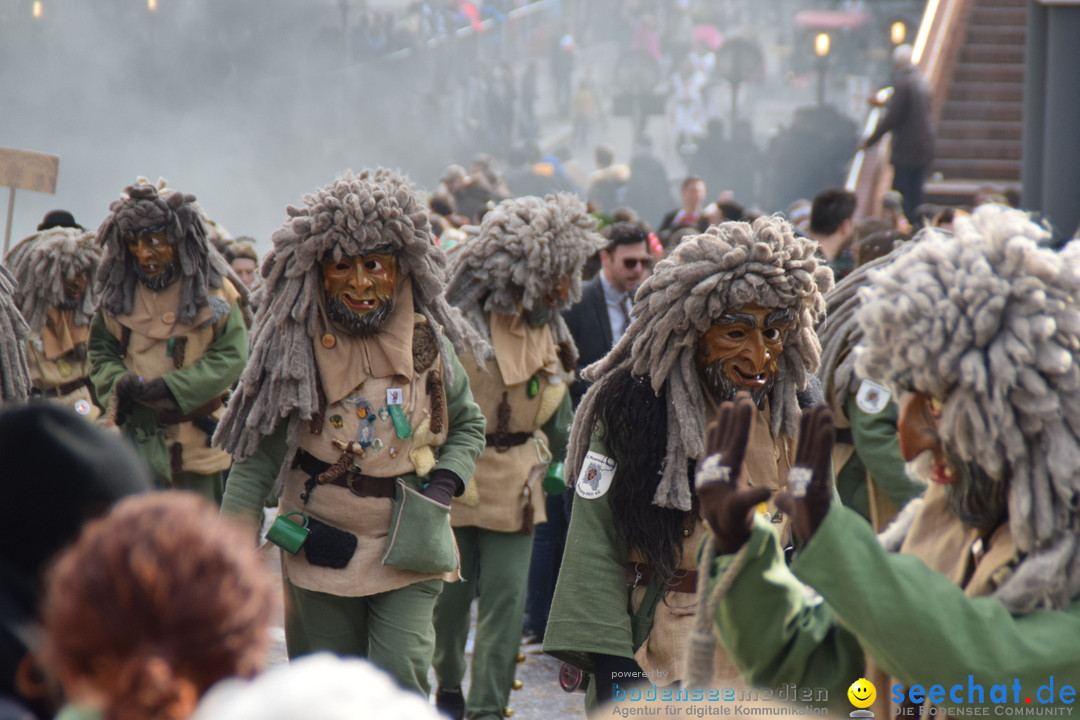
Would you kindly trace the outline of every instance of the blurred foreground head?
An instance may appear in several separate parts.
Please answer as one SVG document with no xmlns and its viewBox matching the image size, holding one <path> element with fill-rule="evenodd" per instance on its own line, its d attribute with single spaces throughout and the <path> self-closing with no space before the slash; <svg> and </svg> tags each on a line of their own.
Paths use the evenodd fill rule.
<svg viewBox="0 0 1080 720">
<path fill-rule="evenodd" d="M 216 507 L 195 493 L 168 491 L 127 498 L 105 517 L 88 523 L 77 542 L 62 554 L 49 573 L 43 615 L 45 637 L 42 655 L 51 672 L 58 677 L 70 703 L 101 709 L 106 720 L 178 720 L 190 716 L 202 695 L 217 681 L 231 676 L 252 677 L 264 668 L 269 647 L 268 631 L 273 609 L 270 578 L 247 532 L 220 515 Z"/>
<path fill-rule="evenodd" d="M 1080 243 L 1071 243 L 1058 253 L 1040 246 L 1050 233 L 1019 210 L 986 204 L 970 215 L 956 216 L 954 236 L 929 228 L 910 251 L 870 277 L 858 318 L 865 335 L 855 363 L 859 374 L 889 384 L 901 402 L 900 449 L 907 462 L 926 460 L 928 478 L 946 486 L 954 513 L 966 524 L 983 530 L 1007 521 L 1022 560 L 995 593 L 1014 613 L 1038 607 L 1064 607 L 1080 590 L 1080 564 L 1077 549 L 1080 514 L 1075 500 L 1080 493 L 1080 315 Z"/>
<path fill-rule="evenodd" d="M 419 697 L 398 687 L 389 676 L 364 660 L 342 658 L 326 653 L 318 653 L 272 668 L 252 682 L 234 681 L 223 683 L 210 692 L 192 720 L 294 720 L 305 716 L 324 720 L 351 720 L 361 716 L 369 720 L 438 720 L 444 717 Z"/>
</svg>

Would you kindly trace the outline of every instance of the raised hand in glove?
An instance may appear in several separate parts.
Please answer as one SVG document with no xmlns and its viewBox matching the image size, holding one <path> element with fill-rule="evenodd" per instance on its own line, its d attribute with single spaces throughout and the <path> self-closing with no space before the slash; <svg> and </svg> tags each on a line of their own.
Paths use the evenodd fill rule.
<svg viewBox="0 0 1080 720">
<path fill-rule="evenodd" d="M 802 413 L 794 466 L 789 470 L 787 491 L 778 495 L 776 499 L 777 506 L 789 516 L 792 530 L 803 544 L 807 543 L 821 524 L 831 505 L 832 493 L 829 483 L 829 473 L 835 437 L 832 413 L 826 404 L 819 404 Z"/>
<path fill-rule="evenodd" d="M 769 488 L 750 487 L 743 476 L 742 469 L 756 408 L 748 393 L 739 392 L 734 400 L 723 403 L 719 410 L 717 421 L 709 426 L 706 443 L 706 457 L 696 475 L 696 487 L 703 516 L 713 530 L 717 553 L 726 554 L 736 552 L 746 541 L 750 533 L 753 512 L 758 505 L 770 498 Z"/>
<path fill-rule="evenodd" d="M 449 506 L 452 498 L 463 489 L 463 483 L 455 473 L 446 469 L 436 469 L 431 472 L 428 485 L 423 489 L 421 494 L 444 505 Z"/>
</svg>

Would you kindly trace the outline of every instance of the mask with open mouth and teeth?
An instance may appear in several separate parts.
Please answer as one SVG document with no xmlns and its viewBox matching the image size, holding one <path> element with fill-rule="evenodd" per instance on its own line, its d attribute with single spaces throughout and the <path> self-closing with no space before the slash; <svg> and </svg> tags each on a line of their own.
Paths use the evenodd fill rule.
<svg viewBox="0 0 1080 720">
<path fill-rule="evenodd" d="M 393 296 L 398 280 L 397 262 L 395 256 L 388 251 L 367 253 L 359 256 L 346 256 L 336 260 L 332 257 L 325 258 L 320 262 L 322 270 L 327 313 L 331 320 L 353 335 L 359 337 L 366 337 L 377 334 L 393 308 Z"/>
<path fill-rule="evenodd" d="M 177 250 L 176 245 L 168 241 L 165 230 L 157 228 L 142 231 L 125 237 L 124 241 L 133 263 L 135 271 L 141 283 L 151 290 L 159 290 L 169 285 L 177 274 Z"/>
<path fill-rule="evenodd" d="M 738 390 L 749 392 L 755 403 L 761 406 L 777 378 L 779 357 L 782 353 L 785 339 L 794 321 L 794 312 L 789 308 L 775 309 L 749 304 L 732 310 L 720 316 L 698 341 L 696 361 L 701 380 L 716 404 L 733 399 Z"/>
</svg>

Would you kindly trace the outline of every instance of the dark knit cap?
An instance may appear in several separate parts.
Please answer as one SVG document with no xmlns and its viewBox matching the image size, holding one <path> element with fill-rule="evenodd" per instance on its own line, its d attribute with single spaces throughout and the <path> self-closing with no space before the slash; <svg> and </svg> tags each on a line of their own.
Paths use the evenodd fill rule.
<svg viewBox="0 0 1080 720">
<path fill-rule="evenodd" d="M 143 463 L 125 441 L 94 426 L 71 411 L 52 404 L 40 403 L 0 411 L 0 487 L 4 488 L 6 513 L 0 528 L 0 562 L 25 574 L 30 582 L 36 582 L 43 567 L 56 552 L 75 539 L 83 523 L 89 518 L 104 514 L 116 501 L 128 495 L 149 490 L 151 486 Z"/>
</svg>

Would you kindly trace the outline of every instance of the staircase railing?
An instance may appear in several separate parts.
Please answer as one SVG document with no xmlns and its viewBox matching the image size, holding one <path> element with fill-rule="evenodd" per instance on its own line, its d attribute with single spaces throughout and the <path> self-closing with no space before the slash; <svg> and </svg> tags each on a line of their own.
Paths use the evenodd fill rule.
<svg viewBox="0 0 1080 720">
<path fill-rule="evenodd" d="M 928 0 L 920 24 L 913 48 L 913 61 L 919 68 L 931 88 L 933 117 L 936 124 L 940 118 L 950 87 L 954 69 L 966 34 L 966 26 L 973 0 Z M 889 161 L 890 139 L 887 135 L 883 140 L 867 150 L 858 150 L 851 161 L 845 187 L 857 195 L 856 219 L 880 213 L 883 196 L 892 185 L 892 169 Z M 874 129 L 884 109 L 880 107 L 872 107 L 868 112 L 863 127 L 862 138 L 866 138 Z"/>
</svg>

